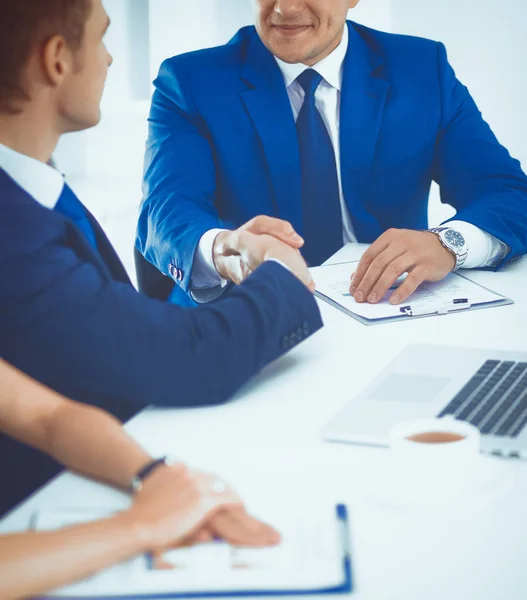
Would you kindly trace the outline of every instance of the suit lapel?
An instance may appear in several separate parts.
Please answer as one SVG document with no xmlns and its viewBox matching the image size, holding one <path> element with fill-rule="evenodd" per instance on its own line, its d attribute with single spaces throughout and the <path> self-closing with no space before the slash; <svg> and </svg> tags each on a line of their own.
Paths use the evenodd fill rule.
<svg viewBox="0 0 527 600">
<path fill-rule="evenodd" d="M 123 265 L 117 254 L 100 225 L 93 215 L 85 207 L 86 213 L 95 235 L 99 257 L 104 262 L 106 267 L 114 278 L 127 283 L 131 283 L 129 278 Z"/>
<path fill-rule="evenodd" d="M 97 245 L 97 252 L 91 245 L 85 236 L 78 228 L 72 220 L 57 212 L 43 207 L 11 178 L 4 170 L 0 168 L 0 189 L 18 195 L 17 201 L 19 205 L 24 204 L 31 210 L 43 211 L 45 215 L 53 219 L 66 220 L 75 238 L 76 250 L 85 260 L 94 264 L 112 278 L 131 284 L 130 280 L 123 265 L 98 222 L 89 211 L 85 208 L 87 216 L 95 234 Z"/>
<path fill-rule="evenodd" d="M 348 22 L 350 38 L 348 50 L 344 64 L 340 112 L 340 133 L 342 181 L 344 197 L 350 213 L 358 240 L 362 242 L 371 242 L 382 233 L 382 229 L 376 218 L 367 211 L 364 201 L 369 196 L 372 183 L 375 151 L 380 129 L 389 86 L 389 82 L 381 77 L 383 59 L 369 48 L 352 23 Z"/>
<path fill-rule="evenodd" d="M 247 55 L 240 76 L 252 88 L 240 94 L 261 141 L 266 158 L 277 208 L 277 215 L 281 218 L 290 221 L 298 232 L 302 235 L 302 198 L 299 150 L 295 122 L 287 91 L 279 68 L 274 58 L 261 41 L 255 32 L 249 44 Z"/>
</svg>

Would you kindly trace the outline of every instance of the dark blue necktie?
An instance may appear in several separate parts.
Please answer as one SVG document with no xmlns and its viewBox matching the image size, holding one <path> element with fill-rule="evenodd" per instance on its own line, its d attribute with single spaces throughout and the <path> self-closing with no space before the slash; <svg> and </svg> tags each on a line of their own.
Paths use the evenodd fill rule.
<svg viewBox="0 0 527 600">
<path fill-rule="evenodd" d="M 95 234 L 90 222 L 85 208 L 68 185 L 65 184 L 61 195 L 54 210 L 68 217 L 72 220 L 85 236 L 90 244 L 95 249 L 97 249 L 97 244 Z"/>
<path fill-rule="evenodd" d="M 301 162 L 304 236 L 305 244 L 302 252 L 309 266 L 318 266 L 343 246 L 342 227 L 342 218 L 335 152 L 325 124 L 315 104 L 315 92 L 323 78 L 315 70 L 307 69 L 296 79 L 305 92 L 304 101 L 296 122 Z"/>
</svg>

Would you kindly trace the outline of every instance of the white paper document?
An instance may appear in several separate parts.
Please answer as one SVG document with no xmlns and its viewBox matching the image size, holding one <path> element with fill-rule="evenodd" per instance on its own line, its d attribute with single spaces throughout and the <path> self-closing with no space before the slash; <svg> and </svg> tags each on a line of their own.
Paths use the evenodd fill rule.
<svg viewBox="0 0 527 600">
<path fill-rule="evenodd" d="M 388 302 L 393 289 L 377 304 L 357 303 L 349 293 L 350 277 L 357 267 L 358 261 L 312 268 L 311 272 L 316 283 L 318 293 L 323 297 L 328 298 L 351 313 L 372 321 L 381 319 L 411 316 L 421 316 L 454 312 L 482 304 L 490 304 L 503 301 L 504 297 L 481 286 L 455 273 L 451 273 L 444 280 L 437 282 L 425 282 L 403 303 L 399 305 L 393 305 Z"/>
<path fill-rule="evenodd" d="M 302 507 L 276 510 L 260 516 L 279 530 L 283 541 L 276 547 L 260 549 L 236 548 L 221 542 L 217 542 L 168 551 L 163 558 L 175 567 L 171 570 L 154 570 L 148 556 L 140 556 L 77 583 L 48 594 L 45 598 L 76 597 L 113 597 L 142 595 L 227 592 L 289 590 L 318 590 L 344 584 L 342 522 L 338 519 L 335 504 L 308 510 Z M 48 530 L 93 520 L 107 515 L 86 511 L 42 511 L 35 516 L 34 527 L 38 530 Z"/>
</svg>

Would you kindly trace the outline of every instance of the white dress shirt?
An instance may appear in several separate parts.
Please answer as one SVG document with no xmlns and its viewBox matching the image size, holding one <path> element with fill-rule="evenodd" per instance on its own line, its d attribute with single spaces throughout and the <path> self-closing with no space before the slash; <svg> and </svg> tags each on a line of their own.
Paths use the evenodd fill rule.
<svg viewBox="0 0 527 600">
<path fill-rule="evenodd" d="M 323 78 L 315 93 L 315 102 L 329 133 L 334 148 L 337 167 L 343 227 L 343 238 L 344 244 L 357 241 L 354 232 L 352 219 L 343 196 L 340 157 L 340 101 L 344 60 L 348 49 L 349 33 L 345 26 L 341 43 L 331 54 L 312 67 L 300 63 L 288 64 L 274 57 L 282 73 L 295 119 L 297 119 L 304 100 L 304 90 L 296 80 L 307 68 L 314 68 Z M 193 295 L 198 302 L 207 301 L 207 297 L 215 298 L 219 296 L 227 282 L 220 277 L 216 271 L 212 257 L 213 241 L 221 229 L 214 229 L 205 233 L 199 243 L 194 261 L 191 286 Z M 500 261 L 508 250 L 505 244 L 477 227 L 465 221 L 451 221 L 447 225 L 459 231 L 464 237 L 469 251 L 463 268 L 472 268 L 492 266 Z"/>
<path fill-rule="evenodd" d="M 50 210 L 54 209 L 62 192 L 64 185 L 64 179 L 61 173 L 54 168 L 40 161 L 18 152 L 4 145 L 0 144 L 0 168 L 4 170 L 15 182 L 39 203 Z"/>
</svg>

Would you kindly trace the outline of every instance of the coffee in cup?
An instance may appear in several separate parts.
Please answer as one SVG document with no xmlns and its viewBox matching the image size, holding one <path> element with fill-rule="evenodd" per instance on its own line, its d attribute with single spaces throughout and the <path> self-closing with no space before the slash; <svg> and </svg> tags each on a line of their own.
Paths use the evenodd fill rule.
<svg viewBox="0 0 527 600">
<path fill-rule="evenodd" d="M 413 442 L 425 444 L 446 444 L 459 442 L 465 439 L 466 435 L 461 434 L 448 431 L 424 431 L 406 436 L 406 440 Z"/>
</svg>

